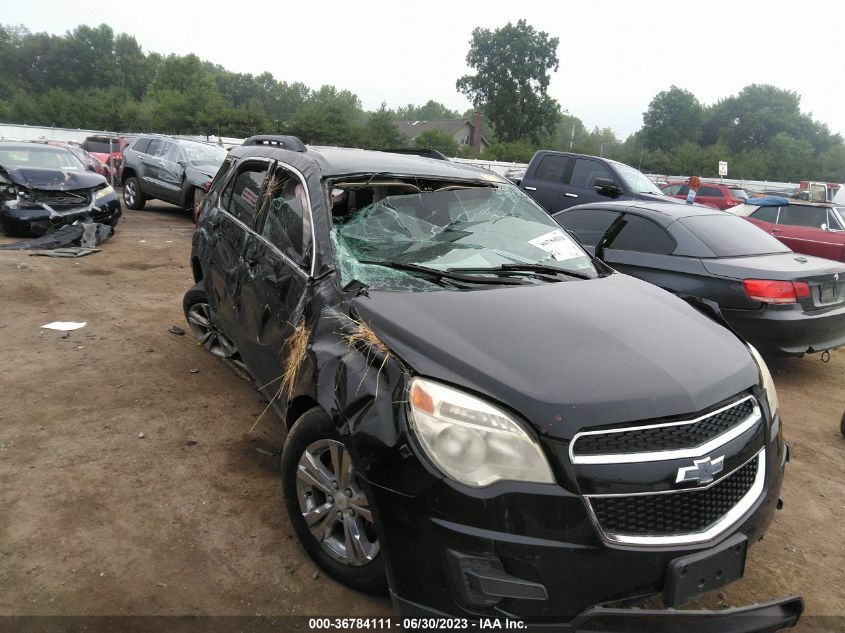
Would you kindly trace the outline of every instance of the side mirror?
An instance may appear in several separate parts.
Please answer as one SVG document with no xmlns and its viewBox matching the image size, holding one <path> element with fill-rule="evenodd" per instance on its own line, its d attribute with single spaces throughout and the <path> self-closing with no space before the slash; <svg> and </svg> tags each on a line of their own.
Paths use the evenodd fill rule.
<svg viewBox="0 0 845 633">
<path fill-rule="evenodd" d="M 602 195 L 613 198 L 619 197 L 622 193 L 622 191 L 618 184 L 612 180 L 604 178 L 596 178 L 593 185 L 596 192 Z"/>
<path fill-rule="evenodd" d="M 822 231 L 828 231 L 830 230 L 829 227 L 827 223 L 822 223 L 820 227 Z"/>
</svg>

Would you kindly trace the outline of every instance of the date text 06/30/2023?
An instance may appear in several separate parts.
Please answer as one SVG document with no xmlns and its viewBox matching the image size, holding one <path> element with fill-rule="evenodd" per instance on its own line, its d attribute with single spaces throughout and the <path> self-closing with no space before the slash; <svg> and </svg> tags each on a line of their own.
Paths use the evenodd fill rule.
<svg viewBox="0 0 845 633">
<path fill-rule="evenodd" d="M 378 630 L 520 630 L 527 628 L 525 623 L 519 620 L 494 618 L 469 619 L 465 618 L 404 618 L 400 620 L 392 618 L 310 618 L 308 624 L 310 630 L 332 630 L 355 631 Z"/>
</svg>

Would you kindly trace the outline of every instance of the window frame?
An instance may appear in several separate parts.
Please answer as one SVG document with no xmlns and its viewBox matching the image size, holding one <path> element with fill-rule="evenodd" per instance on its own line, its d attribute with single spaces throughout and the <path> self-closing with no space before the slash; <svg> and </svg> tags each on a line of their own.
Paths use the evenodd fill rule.
<svg viewBox="0 0 845 633">
<path fill-rule="evenodd" d="M 574 159 L 571 165 L 566 183 L 573 187 L 587 191 L 594 191 L 596 176 L 593 180 L 593 185 L 583 185 L 573 183 L 573 178 L 580 162 L 591 163 L 600 166 L 608 174 L 601 177 L 614 181 L 621 190 L 622 186 L 619 183 L 619 179 L 614 173 L 608 165 L 598 160 L 579 156 Z"/>
<path fill-rule="evenodd" d="M 219 208 L 224 211 L 231 217 L 257 235 L 255 230 L 256 224 L 262 213 L 263 207 L 262 199 L 267 178 L 274 167 L 275 161 L 267 158 L 254 157 L 250 157 L 245 159 L 236 165 L 225 186 L 219 200 Z M 259 204 L 255 210 L 255 214 L 250 225 L 235 215 L 230 208 L 233 196 L 233 190 L 238 176 L 250 166 L 259 164 L 266 166 L 265 176 L 262 182 L 262 185 L 257 195 Z M 227 201 L 226 198 L 228 192 L 229 196 Z"/>
<path fill-rule="evenodd" d="M 568 174 L 570 173 L 573 160 L 574 159 L 570 156 L 562 154 L 549 153 L 542 157 L 533 175 L 533 179 L 545 182 L 560 184 L 566 184 L 568 181 Z M 563 161 L 563 168 L 560 174 L 560 178 L 555 180 L 544 178 L 539 175 L 544 163 L 550 159 L 559 159 Z"/>
<path fill-rule="evenodd" d="M 309 268 L 312 272 L 316 255 L 315 234 L 313 224 L 313 215 L 310 197 L 304 175 L 282 161 L 273 161 L 268 176 L 280 169 L 285 171 L 298 180 L 298 184 L 302 186 L 305 194 L 305 202 L 302 215 L 303 235 L 306 229 L 306 217 L 311 237 L 311 255 L 305 263 L 298 262 L 282 250 L 280 246 L 276 244 L 263 233 L 269 214 L 269 205 L 263 200 L 256 219 L 254 231 L 255 235 L 284 257 L 287 262 L 307 274 Z M 302 252 L 303 259 L 308 253 Z"/>
</svg>

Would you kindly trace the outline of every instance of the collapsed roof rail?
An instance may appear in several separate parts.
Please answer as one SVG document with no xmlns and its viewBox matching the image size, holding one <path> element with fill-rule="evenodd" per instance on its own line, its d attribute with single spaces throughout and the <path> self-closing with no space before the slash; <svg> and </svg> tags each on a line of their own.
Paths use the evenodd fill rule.
<svg viewBox="0 0 845 633">
<path fill-rule="evenodd" d="M 275 145 L 287 150 L 299 152 L 304 152 L 308 150 L 305 145 L 298 137 L 290 135 L 255 135 L 248 138 L 243 142 L 243 146 L 271 145 Z"/>
</svg>

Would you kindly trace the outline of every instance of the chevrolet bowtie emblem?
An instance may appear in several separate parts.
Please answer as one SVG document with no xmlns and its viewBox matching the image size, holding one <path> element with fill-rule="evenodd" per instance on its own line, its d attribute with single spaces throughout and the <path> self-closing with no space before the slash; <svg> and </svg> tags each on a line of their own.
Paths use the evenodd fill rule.
<svg viewBox="0 0 845 633">
<path fill-rule="evenodd" d="M 712 460 L 708 457 L 693 461 L 693 466 L 679 468 L 677 474 L 676 483 L 687 482 L 696 482 L 699 484 L 705 484 L 714 480 L 715 476 L 724 469 L 724 455 Z"/>
</svg>

